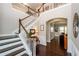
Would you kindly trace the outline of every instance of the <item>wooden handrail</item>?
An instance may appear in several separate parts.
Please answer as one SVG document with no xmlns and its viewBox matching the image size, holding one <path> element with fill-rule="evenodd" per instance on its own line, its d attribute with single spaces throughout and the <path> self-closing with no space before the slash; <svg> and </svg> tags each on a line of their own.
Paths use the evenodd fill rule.
<svg viewBox="0 0 79 59">
<path fill-rule="evenodd" d="M 20 20 L 22 21 L 31 16 L 32 15 L 30 15 L 25 17 L 21 19 Z"/>
<path fill-rule="evenodd" d="M 35 14 L 37 13 L 33 13 L 33 14 L 25 17 L 19 20 L 21 20 L 22 21 L 26 19 L 26 18 L 30 18 L 29 17 L 34 15 Z"/>
<path fill-rule="evenodd" d="M 45 3 L 41 3 L 43 4 L 39 7 L 38 12 L 38 17 L 40 14 L 40 10 L 43 6 L 43 13 L 44 11 L 44 4 L 47 4 Z"/>
<path fill-rule="evenodd" d="M 19 20 L 19 34 L 21 31 L 21 26 L 26 33 L 27 34 L 28 33 L 22 23 L 20 19 Z"/>
<path fill-rule="evenodd" d="M 42 3 L 42 4 L 38 10 L 40 10 L 44 5 L 45 4 L 47 3 Z"/>
<path fill-rule="evenodd" d="M 33 9 L 29 6 L 25 5 L 22 3 L 23 5 L 36 13 L 39 13 Z"/>
<path fill-rule="evenodd" d="M 22 21 L 27 18 L 37 13 L 40 13 L 39 10 L 43 7 L 45 3 L 43 3 L 39 9 L 38 8 L 38 12 L 35 11 L 36 12 L 31 15 L 25 17 L 20 20 Z M 30 9 L 34 11 L 34 10 L 28 6 L 26 5 L 24 6 L 28 7 L 28 11 Z"/>
</svg>

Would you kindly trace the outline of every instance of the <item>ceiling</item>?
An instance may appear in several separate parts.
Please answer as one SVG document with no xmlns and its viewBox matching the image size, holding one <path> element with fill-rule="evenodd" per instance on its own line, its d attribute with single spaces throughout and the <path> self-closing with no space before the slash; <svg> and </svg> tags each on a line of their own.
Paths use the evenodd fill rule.
<svg viewBox="0 0 79 59">
<path fill-rule="evenodd" d="M 39 8 L 42 4 L 43 3 L 28 3 L 29 6 L 33 9 Z"/>
</svg>

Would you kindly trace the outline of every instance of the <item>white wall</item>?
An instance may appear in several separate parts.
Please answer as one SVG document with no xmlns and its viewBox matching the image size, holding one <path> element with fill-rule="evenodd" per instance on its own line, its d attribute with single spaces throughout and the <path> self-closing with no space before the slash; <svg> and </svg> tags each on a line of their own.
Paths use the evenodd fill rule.
<svg viewBox="0 0 79 59">
<path fill-rule="evenodd" d="M 73 4 L 72 7 L 72 18 L 73 20 L 74 13 L 77 12 L 79 16 L 79 4 L 77 3 L 78 4 Z M 73 33 L 72 36 L 74 42 L 78 47 L 79 50 L 79 34 L 77 38 L 74 38 Z"/>
<path fill-rule="evenodd" d="M 26 16 L 28 15 L 24 13 L 13 9 L 10 3 L 0 3 L 0 34 L 7 34 L 12 33 L 17 27 L 18 29 L 18 22 L 19 18 L 21 18 Z"/>
<path fill-rule="evenodd" d="M 69 32 L 68 39 L 68 52 L 71 52 L 73 56 L 74 55 L 79 55 L 79 34 L 77 38 L 74 38 L 73 31 L 73 24 L 74 14 L 77 12 L 79 15 L 79 4 L 77 3 L 75 3 L 71 5 L 71 18 L 72 19 L 68 20 L 68 34 Z"/>
<path fill-rule="evenodd" d="M 64 6 L 63 6 L 50 10 L 45 12 L 41 14 L 39 18 L 37 18 L 41 21 L 40 22 L 39 21 L 40 25 L 44 25 L 44 31 L 38 31 L 40 32 L 39 35 L 40 43 L 44 45 L 46 45 L 46 22 L 51 19 L 58 18 L 62 18 L 60 17 L 65 18 L 67 18 L 69 21 L 71 18 L 71 5 L 69 4 Z M 39 28 L 40 30 L 40 27 Z"/>
</svg>

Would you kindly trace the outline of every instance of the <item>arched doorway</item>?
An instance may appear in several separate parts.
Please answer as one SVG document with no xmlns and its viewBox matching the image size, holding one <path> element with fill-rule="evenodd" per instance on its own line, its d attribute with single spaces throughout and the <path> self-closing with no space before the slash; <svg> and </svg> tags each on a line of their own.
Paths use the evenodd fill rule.
<svg viewBox="0 0 79 59">
<path fill-rule="evenodd" d="M 51 50 L 52 52 L 51 52 L 53 54 L 54 53 L 55 55 L 63 55 L 63 54 L 66 54 L 66 50 L 67 50 L 67 35 L 68 33 L 67 33 L 67 19 L 66 18 L 54 18 L 54 19 L 52 19 L 46 22 L 46 41 L 47 41 L 47 46 L 48 46 L 47 48 L 47 53 L 49 53 L 49 51 L 48 50 Z M 49 48 L 49 46 L 51 47 Z M 52 49 L 52 50 L 51 49 Z"/>
</svg>

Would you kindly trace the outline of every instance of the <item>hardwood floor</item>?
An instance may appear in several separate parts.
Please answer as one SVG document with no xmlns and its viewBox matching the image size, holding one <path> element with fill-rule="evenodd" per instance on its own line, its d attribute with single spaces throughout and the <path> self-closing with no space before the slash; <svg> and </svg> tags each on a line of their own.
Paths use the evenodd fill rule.
<svg viewBox="0 0 79 59">
<path fill-rule="evenodd" d="M 37 45 L 37 52 L 36 50 L 37 54 L 36 52 L 37 56 L 66 56 L 67 52 L 66 54 L 66 50 L 65 50 L 61 47 L 60 46 L 57 39 L 53 39 L 50 43 L 47 43 L 47 46 L 39 45 Z"/>
</svg>

